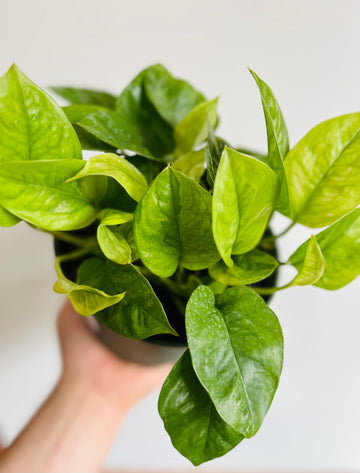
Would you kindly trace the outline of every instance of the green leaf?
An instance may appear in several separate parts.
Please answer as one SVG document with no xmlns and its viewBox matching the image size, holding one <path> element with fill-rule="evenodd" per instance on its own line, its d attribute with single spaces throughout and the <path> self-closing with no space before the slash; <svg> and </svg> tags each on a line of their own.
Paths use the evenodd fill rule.
<svg viewBox="0 0 360 473">
<path fill-rule="evenodd" d="M 268 85 L 257 76 L 254 71 L 249 70 L 255 80 L 260 92 L 265 118 L 267 131 L 268 151 L 266 162 L 277 175 L 281 184 L 281 190 L 275 207 L 278 211 L 289 214 L 289 197 L 284 169 L 283 161 L 289 150 L 289 140 L 287 128 L 279 105 L 272 91 Z"/>
<path fill-rule="evenodd" d="M 289 153 L 285 161 L 285 171 L 288 184 L 291 208 L 291 216 L 293 220 L 310 227 L 320 227 L 329 225 L 360 204 L 360 112 L 337 117 L 321 123 L 311 130 Z"/>
<path fill-rule="evenodd" d="M 204 96 L 187 82 L 182 80 L 175 79 L 162 65 L 158 64 L 149 68 L 145 76 L 144 84 L 146 93 L 152 103 L 159 113 L 168 123 L 174 127 L 180 122 L 198 105 L 206 100 Z"/>
<path fill-rule="evenodd" d="M 190 152 L 183 155 L 173 162 L 172 167 L 176 170 L 181 172 L 186 175 L 190 178 L 197 182 L 199 182 L 204 171 L 205 163 L 205 150 L 203 147 L 201 150 L 195 151 Z"/>
<path fill-rule="evenodd" d="M 108 260 L 104 261 L 98 258 L 91 258 L 82 263 L 78 271 L 78 283 L 88 285 L 104 291 L 109 294 L 126 293 L 124 300 L 119 304 L 114 305 L 97 313 L 96 318 L 102 323 L 117 333 L 129 338 L 144 339 L 157 334 L 168 334 L 177 335 L 174 329 L 170 326 L 163 308 L 147 280 L 136 267 L 130 264 L 124 265 L 118 265 Z"/>
<path fill-rule="evenodd" d="M 74 176 L 68 180 L 68 182 L 88 176 L 101 175 L 111 177 L 118 181 L 120 184 L 134 200 L 139 201 L 143 196 L 147 190 L 148 186 L 145 178 L 142 174 L 136 167 L 129 163 L 126 159 L 115 154 L 107 153 L 90 158 L 82 169 Z"/>
<path fill-rule="evenodd" d="M 214 293 L 207 286 L 199 286 L 193 293 L 187 304 L 185 320 L 189 347 L 194 369 L 199 380 L 208 393 L 222 419 L 237 432 L 249 438 L 257 432 L 270 406 L 277 387 L 282 368 L 283 354 L 283 339 L 280 325 L 277 318 L 260 296 L 247 287 L 227 289 L 218 296 L 216 305 Z"/>
<path fill-rule="evenodd" d="M 100 111 L 87 116 L 77 123 L 78 125 L 99 140 L 113 147 L 134 152 L 138 154 L 152 159 L 155 158 L 147 146 L 146 146 L 139 130 L 130 122 L 125 118 L 113 111 Z"/>
<path fill-rule="evenodd" d="M 255 249 L 247 253 L 241 255 L 233 256 L 233 260 L 234 264 L 231 268 L 227 267 L 225 263 L 221 261 L 209 269 L 209 273 L 212 278 L 224 284 L 234 286 L 242 286 L 257 282 L 269 276 L 278 266 L 277 260 L 269 254 L 259 250 Z"/>
<path fill-rule="evenodd" d="M 0 205 L 16 216 L 46 230 L 72 230 L 82 228 L 90 224 L 96 218 L 96 210 L 79 188 L 78 183 L 64 183 L 65 180 L 76 173 L 83 167 L 85 162 L 81 160 L 68 160 L 2 162 L 0 168 Z"/>
<path fill-rule="evenodd" d="M 125 292 L 114 295 L 110 295 L 100 290 L 94 288 L 87 285 L 77 284 L 65 277 L 61 269 L 61 263 L 67 260 L 69 255 L 64 255 L 57 258 L 56 257 L 55 266 L 58 277 L 58 279 L 54 286 L 54 291 L 61 294 L 66 294 L 71 302 L 74 308 L 80 315 L 87 316 L 93 315 L 97 312 L 120 302 L 125 297 Z"/>
<path fill-rule="evenodd" d="M 276 175 L 267 165 L 252 157 L 237 152 L 228 148 L 224 149 L 216 177 L 213 196 L 213 233 L 217 247 L 223 259 L 228 266 L 232 267 L 231 255 L 246 253 L 253 249 L 260 241 L 274 207 L 274 203 L 279 190 L 279 181 Z"/>
<path fill-rule="evenodd" d="M 0 226 L 5 227 L 10 227 L 16 225 L 19 221 L 20 223 L 20 219 L 14 215 L 10 213 L 4 208 L 0 205 Z"/>
<path fill-rule="evenodd" d="M 134 78 L 118 97 L 116 107 L 117 112 L 124 122 L 128 123 L 130 127 L 136 129 L 141 140 L 139 143 L 145 148 L 150 150 L 151 154 L 146 156 L 152 158 L 156 157 L 159 158 L 172 152 L 175 145 L 173 134 L 173 129 L 158 112 L 149 99 L 145 91 L 144 82 L 153 69 L 159 67 L 155 65 L 144 70 Z"/>
<path fill-rule="evenodd" d="M 77 124 L 79 122 L 87 117 L 87 116 L 97 112 L 107 110 L 102 107 L 94 105 L 71 105 L 62 108 L 68 119 L 69 119 L 73 126 L 81 143 L 82 149 L 87 150 L 114 151 L 113 152 L 117 149 L 116 148 L 100 140 L 88 132 Z"/>
<path fill-rule="evenodd" d="M 212 127 L 210 127 L 208 136 L 207 143 L 205 150 L 205 154 L 207 167 L 207 181 L 210 186 L 214 188 L 214 184 L 220 160 L 226 144 L 225 141 L 220 139 L 215 136 L 214 131 Z"/>
<path fill-rule="evenodd" d="M 99 245 L 105 256 L 112 261 L 119 264 L 126 264 L 131 262 L 131 248 L 124 235 L 121 228 L 117 226 L 126 223 L 132 220 L 134 214 L 111 209 L 106 209 L 101 212 L 101 222 L 98 227 L 97 232 L 97 237 Z"/>
<path fill-rule="evenodd" d="M 14 64 L 4 76 L 0 77 L 0 162 L 9 161 L 18 161 L 64 159 L 82 159 L 80 143 L 73 128 L 64 113 L 54 100 L 27 78 Z"/>
<path fill-rule="evenodd" d="M 199 270 L 208 267 L 220 259 L 213 238 L 211 228 L 211 195 L 191 179 L 179 172 L 168 167 L 155 179 L 142 200 L 138 205 L 134 215 L 134 229 L 136 245 L 142 262 L 155 274 L 164 277 L 172 276 L 180 262 L 186 269 Z"/>
<path fill-rule="evenodd" d="M 331 290 L 338 289 L 348 284 L 358 276 L 360 275 L 360 209 L 354 209 L 353 211 L 315 236 L 325 259 L 325 268 L 323 274 L 314 285 L 321 288 Z M 290 258 L 289 262 L 299 270 L 303 264 L 309 243 L 309 240 L 300 246 Z"/>
<path fill-rule="evenodd" d="M 159 398 L 158 409 L 166 429 L 175 448 L 196 466 L 211 459 L 222 456 L 233 448 L 242 440 L 243 436 L 235 431 L 221 419 L 206 391 L 198 380 L 192 366 L 188 349 L 173 367 L 162 388 Z"/>
<path fill-rule="evenodd" d="M 325 266 L 325 259 L 318 244 L 316 237 L 312 234 L 307 245 L 302 263 L 298 265 L 299 272 L 292 282 L 287 285 L 288 286 L 301 285 L 299 286 L 312 284 L 319 280 L 323 274 Z M 290 257 L 289 262 L 291 262 L 292 257 Z"/>
<path fill-rule="evenodd" d="M 62 97 L 72 104 L 91 105 L 103 107 L 110 109 L 114 109 L 115 107 L 116 98 L 112 95 L 108 93 L 102 91 L 69 87 L 51 87 L 50 91 L 51 90 L 58 95 Z"/>
<path fill-rule="evenodd" d="M 218 98 L 202 103 L 190 112 L 181 122 L 177 124 L 174 130 L 176 148 L 173 154 L 177 157 L 189 152 L 195 147 L 205 141 L 208 136 L 210 128 L 215 128 L 217 121 L 217 106 Z"/>
</svg>

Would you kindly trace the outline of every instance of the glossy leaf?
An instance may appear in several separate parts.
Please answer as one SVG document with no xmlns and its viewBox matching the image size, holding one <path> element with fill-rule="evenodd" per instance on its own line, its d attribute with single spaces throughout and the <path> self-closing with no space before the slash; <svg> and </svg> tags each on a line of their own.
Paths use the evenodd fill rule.
<svg viewBox="0 0 360 473">
<path fill-rule="evenodd" d="M 112 330 L 128 338 L 142 339 L 159 334 L 167 334 L 177 335 L 170 325 L 162 306 L 149 283 L 136 267 L 130 264 L 124 265 L 118 265 L 109 261 L 104 261 L 98 258 L 91 258 L 82 263 L 78 271 L 78 283 L 88 285 L 104 291 L 109 294 L 115 294 L 126 292 L 124 300 L 119 303 L 101 311 L 96 314 L 97 319 Z"/>
<path fill-rule="evenodd" d="M 134 217 L 134 229 L 136 244 L 140 257 L 145 265 L 156 275 L 164 277 L 172 276 L 180 262 L 186 269 L 199 270 L 208 267 L 220 259 L 213 238 L 211 230 L 211 195 L 196 183 L 181 173 L 168 167 L 155 179 L 142 200 L 137 207 Z"/>
<path fill-rule="evenodd" d="M 80 190 L 77 182 L 65 184 L 64 181 L 83 167 L 85 162 L 81 160 L 54 160 L 46 161 L 37 161 L 3 162 L 0 167 L 0 205 L 16 216 L 46 230 L 72 230 L 81 228 L 90 224 L 96 218 L 96 211 L 91 203 Z"/>
<path fill-rule="evenodd" d="M 9 161 L 18 161 L 64 159 L 82 159 L 80 143 L 70 123 L 61 109 L 52 98 L 27 78 L 14 64 L 0 80 L 0 162 Z"/>
<path fill-rule="evenodd" d="M 312 235 L 309 240 L 307 245 L 302 264 L 298 266 L 299 271 L 297 275 L 293 280 L 288 286 L 301 285 L 299 286 L 312 284 L 319 280 L 323 274 L 325 266 L 325 260 L 317 241 L 316 237 Z M 290 257 L 289 262 L 290 262 L 292 257 Z"/>
<path fill-rule="evenodd" d="M 207 168 L 207 183 L 213 188 L 215 180 L 222 153 L 223 153 L 226 143 L 222 140 L 216 137 L 213 130 L 210 126 L 208 135 L 207 144 L 205 149 L 205 153 Z"/>
<path fill-rule="evenodd" d="M 149 99 L 145 91 L 144 81 L 151 71 L 159 66 L 155 65 L 144 70 L 134 78 L 117 99 L 116 110 L 121 118 L 132 127 L 136 129 L 141 139 L 142 146 L 149 150 L 152 154 L 144 156 L 159 158 L 172 152 L 175 145 L 173 134 L 173 129 L 159 113 Z"/>
<path fill-rule="evenodd" d="M 145 177 L 142 174 L 136 167 L 129 163 L 126 159 L 115 154 L 107 153 L 90 158 L 82 169 L 74 176 L 68 180 L 68 182 L 88 176 L 101 175 L 111 177 L 118 181 L 119 183 L 135 201 L 139 201 L 145 193 L 148 187 Z"/>
<path fill-rule="evenodd" d="M 195 147 L 205 141 L 208 136 L 210 127 L 214 129 L 217 122 L 217 103 L 218 99 L 213 99 L 213 100 L 202 103 L 194 109 L 179 123 L 175 127 L 174 132 L 176 147 L 174 154 L 176 156 L 180 156 L 191 151 Z"/>
<path fill-rule="evenodd" d="M 228 148 L 224 149 L 216 177 L 213 196 L 213 232 L 217 247 L 223 259 L 228 266 L 232 267 L 231 255 L 246 253 L 253 249 L 259 242 L 267 225 L 270 216 L 273 210 L 279 187 L 279 181 L 276 175 L 267 165 L 252 157 L 237 152 Z"/>
<path fill-rule="evenodd" d="M 249 438 L 257 432 L 270 405 L 277 387 L 282 368 L 283 354 L 283 339 L 280 325 L 277 318 L 260 296 L 247 287 L 227 289 L 218 296 L 216 304 L 213 292 L 207 286 L 199 286 L 193 293 L 188 302 L 186 309 L 186 329 L 193 367 L 199 380 L 208 393 L 222 419 L 237 432 Z"/>
<path fill-rule="evenodd" d="M 129 213 L 111 209 L 106 209 L 101 212 L 101 222 L 98 227 L 97 232 L 97 237 L 99 245 L 105 256 L 112 261 L 119 264 L 126 264 L 131 262 L 131 248 L 124 235 L 120 226 L 119 225 L 132 221 L 133 215 Z"/>
<path fill-rule="evenodd" d="M 158 64 L 149 68 L 145 76 L 144 84 L 146 93 L 152 103 L 161 116 L 173 127 L 183 120 L 195 107 L 206 100 L 204 96 L 187 82 L 179 79 L 175 79 L 162 65 Z"/>
<path fill-rule="evenodd" d="M 289 210 L 289 197 L 283 161 L 289 150 L 289 140 L 287 128 L 279 105 L 270 87 L 256 75 L 256 73 L 250 70 L 250 72 L 255 80 L 260 92 L 265 118 L 267 131 L 268 151 L 266 162 L 277 175 L 281 184 L 281 190 L 275 208 L 281 212 L 288 214 Z"/>
<path fill-rule="evenodd" d="M 0 226 L 3 227 L 10 227 L 16 225 L 19 221 L 20 223 L 20 219 L 14 215 L 10 213 L 4 208 L 0 205 Z"/>
<path fill-rule="evenodd" d="M 174 161 L 172 165 L 173 169 L 181 172 L 186 175 L 190 178 L 197 182 L 199 182 L 204 171 L 205 163 L 205 152 L 204 148 L 197 151 L 193 151 L 185 154 Z"/>
<path fill-rule="evenodd" d="M 277 260 L 269 254 L 259 250 L 255 249 L 247 253 L 233 256 L 234 265 L 230 268 L 222 261 L 219 262 L 209 269 L 209 273 L 212 278 L 224 284 L 232 286 L 242 286 L 257 282 L 269 276 L 278 266 Z"/>
<path fill-rule="evenodd" d="M 220 418 L 209 396 L 197 378 L 192 366 L 188 349 L 177 362 L 164 383 L 160 394 L 158 406 L 160 415 L 173 444 L 176 449 L 196 466 L 202 463 L 225 454 L 237 445 L 244 437 L 235 431 Z"/>
<path fill-rule="evenodd" d="M 123 150 L 128 150 L 149 158 L 154 158 L 153 154 L 145 144 L 143 139 L 139 130 L 135 127 L 125 118 L 113 111 L 99 111 L 83 118 L 78 124 L 78 125 L 99 140 L 106 143 L 111 146 Z"/>
<path fill-rule="evenodd" d="M 329 225 L 360 204 L 360 112 L 337 117 L 321 123 L 311 130 L 289 153 L 285 162 L 285 169 L 289 190 L 291 209 L 291 216 L 294 220 L 310 227 L 320 227 Z"/>
<path fill-rule="evenodd" d="M 55 266 L 58 277 L 58 279 L 54 286 L 54 291 L 61 294 L 66 294 L 71 302 L 74 308 L 80 315 L 87 316 L 93 315 L 97 312 L 120 302 L 124 298 L 125 294 L 124 292 L 120 294 L 110 295 L 102 291 L 87 285 L 77 284 L 65 277 L 61 269 L 61 262 L 65 259 L 67 255 L 64 257 L 59 257 L 56 259 Z"/>
<path fill-rule="evenodd" d="M 59 86 L 55 87 L 51 87 L 51 90 L 58 95 L 62 97 L 72 104 L 91 105 L 103 107 L 110 109 L 114 109 L 115 107 L 116 98 L 112 95 L 106 92 L 95 90 L 86 89 L 70 87 L 62 87 Z"/>
<path fill-rule="evenodd" d="M 315 286 L 330 290 L 338 289 L 346 285 L 360 275 L 360 209 L 356 209 L 323 231 L 316 235 L 316 238 L 325 260 L 325 267 L 323 275 L 314 284 Z M 301 268 L 306 255 L 306 250 L 309 244 L 309 240 L 300 246 L 290 258 L 289 262 L 294 265 L 297 269 Z"/>
</svg>

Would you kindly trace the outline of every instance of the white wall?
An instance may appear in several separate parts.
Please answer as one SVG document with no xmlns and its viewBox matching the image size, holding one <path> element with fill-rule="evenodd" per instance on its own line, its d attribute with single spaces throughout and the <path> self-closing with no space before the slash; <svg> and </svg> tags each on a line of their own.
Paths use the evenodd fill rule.
<svg viewBox="0 0 360 473">
<path fill-rule="evenodd" d="M 181 1 L 65 0 L 1 0 L 0 29 L 0 70 L 2 74 L 14 60 L 41 87 L 64 84 L 102 88 L 117 93 L 142 68 L 151 63 L 162 61 L 176 75 L 189 79 L 210 97 L 220 95 L 221 133 L 232 143 L 266 150 L 266 135 L 258 93 L 246 67 L 251 67 L 272 86 L 282 107 L 293 144 L 314 125 L 327 118 L 359 109 L 359 24 L 360 4 L 359 0 L 248 0 L 185 0 Z M 261 430 L 255 438 L 242 444 L 224 458 L 210 463 L 208 467 L 222 471 L 241 468 L 270 470 L 283 469 L 360 469 L 359 427 L 360 419 L 359 340 L 358 281 L 343 290 L 331 293 L 312 287 L 292 289 L 275 297 L 272 306 L 282 322 L 286 345 L 284 371 L 277 395 Z M 60 364 L 54 326 L 55 315 L 62 299 L 51 291 L 55 280 L 51 239 L 20 224 L 12 229 L 0 229 L 0 434 L 7 443 L 13 438 L 52 387 L 58 374 Z M 189 465 L 172 448 L 156 412 L 156 394 L 145 400 L 128 417 L 108 458 L 108 466 L 167 469 Z M 299 225 L 282 241 L 284 258 L 310 233 Z M 275 223 L 279 228 L 285 223 L 280 217 Z"/>
</svg>

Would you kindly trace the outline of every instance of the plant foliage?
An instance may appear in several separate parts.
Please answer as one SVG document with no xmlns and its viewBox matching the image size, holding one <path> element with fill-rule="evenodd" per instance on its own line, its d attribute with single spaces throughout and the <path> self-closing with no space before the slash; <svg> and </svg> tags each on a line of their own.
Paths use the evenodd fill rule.
<svg viewBox="0 0 360 473">
<path fill-rule="evenodd" d="M 188 348 L 173 368 L 163 386 L 159 400 L 159 411 L 174 446 L 195 465 L 225 454 L 239 443 L 257 432 L 270 406 L 278 385 L 283 363 L 283 338 L 279 320 L 261 297 L 292 286 L 312 285 L 331 290 L 341 288 L 360 274 L 360 118 L 360 112 L 333 118 L 317 125 L 291 149 L 283 113 L 270 87 L 251 70 L 259 91 L 266 122 L 268 153 L 264 156 L 232 146 L 216 135 L 218 98 L 209 100 L 188 82 L 175 78 L 159 63 L 140 72 L 118 96 L 96 90 L 56 87 L 52 90 L 70 103 L 62 108 L 45 92 L 31 82 L 14 64 L 0 80 L 0 226 L 9 227 L 22 220 L 73 245 L 74 251 L 56 258 L 57 279 L 54 290 L 67 294 L 77 311 L 85 316 L 94 314 L 99 321 L 121 335 L 140 340 L 155 336 L 165 336 L 175 343 L 183 342 Z M 286 262 L 279 262 L 274 251 L 276 238 L 267 228 L 275 210 L 290 218 L 290 226 L 299 223 L 312 228 L 327 227 L 303 243 Z M 280 287 L 268 287 L 268 280 L 283 263 L 294 266 L 298 273 L 290 282 Z M 63 270 L 63 263 L 73 261 L 77 268 L 77 278 L 71 281 Z M 88 160 L 83 159 L 82 149 L 100 152 Z M 168 301 L 177 313 L 165 313 Z M 87 236 L 79 235 L 78 229 L 87 229 Z"/>
</svg>

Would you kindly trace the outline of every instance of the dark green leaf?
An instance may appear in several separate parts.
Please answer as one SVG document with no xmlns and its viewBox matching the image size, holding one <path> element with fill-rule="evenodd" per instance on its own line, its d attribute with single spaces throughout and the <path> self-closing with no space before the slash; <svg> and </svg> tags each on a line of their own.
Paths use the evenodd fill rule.
<svg viewBox="0 0 360 473">
<path fill-rule="evenodd" d="M 115 154 L 107 153 L 90 158 L 82 169 L 74 176 L 67 181 L 69 182 L 89 176 L 106 176 L 111 177 L 118 181 L 119 183 L 135 201 L 140 201 L 147 190 L 148 186 L 145 178 L 139 170 L 124 158 Z"/>
<path fill-rule="evenodd" d="M 130 264 L 120 265 L 97 258 L 91 258 L 82 263 L 78 271 L 78 283 L 88 285 L 104 291 L 109 294 L 115 294 L 126 292 L 124 299 L 119 303 L 101 311 L 96 314 L 97 319 L 112 330 L 128 338 L 143 339 L 154 335 L 167 333 L 177 335 L 168 322 L 163 308 L 147 280 L 136 267 Z"/>
<path fill-rule="evenodd" d="M 254 78 L 260 92 L 265 118 L 267 131 L 268 151 L 266 162 L 277 175 L 282 185 L 275 209 L 288 215 L 289 211 L 289 197 L 284 169 L 283 161 L 289 150 L 289 141 L 287 128 L 279 105 L 272 91 L 268 85 L 257 76 L 251 69 L 250 72 Z"/>
<path fill-rule="evenodd" d="M 285 161 L 285 171 L 288 184 L 291 208 L 291 216 L 294 220 L 310 227 L 320 227 L 329 225 L 360 204 L 360 112 L 334 118 L 321 123 L 311 130 L 289 153 Z"/>
<path fill-rule="evenodd" d="M 77 183 L 64 184 L 65 180 L 77 172 L 84 166 L 85 162 L 81 160 L 70 160 L 64 160 L 5 162 L 1 163 L 0 172 L 0 205 L 16 216 L 46 230 L 72 230 L 81 228 L 90 224 L 96 218 L 96 210 L 90 202 L 81 191 Z"/>
<path fill-rule="evenodd" d="M 325 259 L 325 267 L 323 275 L 314 285 L 325 289 L 332 290 L 338 289 L 346 285 L 360 275 L 360 209 L 354 209 L 353 211 L 315 236 Z M 309 244 L 309 240 L 300 246 L 290 258 L 289 262 L 299 269 L 303 264 L 306 254 L 306 250 Z"/>
<path fill-rule="evenodd" d="M 195 270 L 203 269 L 217 262 L 220 258 L 213 239 L 211 228 L 211 195 L 191 179 L 179 172 L 168 167 L 156 178 L 137 207 L 134 217 L 134 229 L 136 244 L 140 257 L 145 265 L 156 275 L 166 277 L 172 275 L 180 262 L 185 268 Z"/>
<path fill-rule="evenodd" d="M 243 436 L 235 431 L 221 419 L 207 393 L 198 380 L 192 366 L 188 349 L 177 362 L 164 383 L 160 394 L 158 406 L 160 415 L 173 444 L 176 449 L 196 466 L 204 462 L 223 455 L 232 449 L 242 440 Z"/>
<path fill-rule="evenodd" d="M 182 80 L 175 79 L 162 65 L 158 64 L 149 68 L 146 73 L 144 83 L 146 93 L 152 103 L 159 113 L 170 125 L 175 126 L 198 105 L 206 100 L 204 96 L 187 82 Z"/>
<path fill-rule="evenodd" d="M 224 284 L 234 286 L 242 286 L 257 282 L 269 276 L 278 266 L 276 259 L 269 254 L 259 250 L 255 249 L 247 253 L 241 255 L 233 256 L 234 264 L 230 269 L 225 263 L 221 261 L 209 269 L 209 273 L 212 278 Z"/>
<path fill-rule="evenodd" d="M 237 152 L 228 148 L 224 149 L 216 177 L 213 196 L 213 231 L 218 250 L 226 264 L 231 267 L 233 263 L 231 258 L 231 254 L 240 254 L 249 252 L 259 243 L 274 207 L 275 200 L 278 194 L 279 181 L 276 175 L 267 165 L 252 157 Z"/>
<path fill-rule="evenodd" d="M 213 99 L 213 100 L 202 103 L 190 112 L 181 122 L 177 124 L 174 130 L 176 147 L 174 154 L 177 157 L 189 152 L 195 147 L 205 141 L 208 136 L 210 128 L 215 128 L 217 121 L 217 105 L 218 99 Z"/>
<path fill-rule="evenodd" d="M 186 310 L 186 329 L 193 367 L 199 380 L 208 393 L 222 419 L 236 431 L 248 438 L 257 432 L 269 408 L 278 384 L 282 368 L 283 354 L 283 339 L 280 325 L 276 316 L 265 303 L 262 298 L 247 287 L 227 289 L 219 295 L 216 304 L 213 292 L 207 286 L 199 286 L 190 297 Z"/>
<path fill-rule="evenodd" d="M 9 161 L 18 161 L 64 159 L 82 159 L 80 143 L 73 128 L 64 113 L 54 100 L 27 78 L 14 64 L 0 80 L 0 162 Z"/>
<path fill-rule="evenodd" d="M 144 70 L 134 78 L 117 99 L 116 110 L 120 117 L 133 128 L 135 128 L 140 136 L 142 141 L 142 146 L 151 151 L 150 157 L 156 157 L 158 158 L 171 153 L 175 145 L 174 140 L 172 127 L 163 119 L 149 99 L 145 91 L 144 82 L 145 78 L 150 74 L 152 70 L 157 68 L 156 64 Z"/>
<path fill-rule="evenodd" d="M 102 91 L 69 87 L 51 87 L 51 90 L 68 101 L 70 104 L 92 105 L 104 107 L 110 109 L 114 109 L 115 107 L 116 98 L 112 95 L 108 93 Z"/>
</svg>

